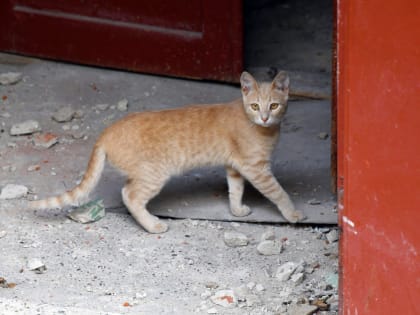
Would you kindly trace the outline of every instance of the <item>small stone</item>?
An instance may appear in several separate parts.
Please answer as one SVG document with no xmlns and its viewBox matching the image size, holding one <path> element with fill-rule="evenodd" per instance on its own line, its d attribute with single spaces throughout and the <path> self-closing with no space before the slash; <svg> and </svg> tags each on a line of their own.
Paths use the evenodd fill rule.
<svg viewBox="0 0 420 315">
<path fill-rule="evenodd" d="M 339 287 L 338 286 L 339 279 L 338 274 L 334 273 L 329 273 L 325 278 L 326 282 L 331 285 L 335 288 Z"/>
<path fill-rule="evenodd" d="M 240 286 L 233 289 L 233 290 L 238 301 L 246 301 L 246 296 L 250 294 L 250 291 L 247 286 L 243 285 Z"/>
<path fill-rule="evenodd" d="M 229 308 L 231 307 L 235 307 L 237 304 L 237 299 L 233 291 L 234 290 L 221 290 L 217 292 L 210 298 L 213 303 L 220 306 Z"/>
<path fill-rule="evenodd" d="M 79 119 L 83 118 L 84 114 L 83 110 L 79 109 L 75 111 L 73 117 L 77 119 Z"/>
<path fill-rule="evenodd" d="M 236 222 L 231 222 L 230 225 L 235 228 L 241 227 L 240 226 L 240 224 Z"/>
<path fill-rule="evenodd" d="M 270 228 L 266 230 L 261 236 L 261 241 L 270 240 L 275 240 L 275 233 L 273 228 Z"/>
<path fill-rule="evenodd" d="M 58 136 L 52 133 L 46 132 L 48 133 L 44 133 L 37 135 L 38 136 L 34 137 L 33 142 L 35 146 L 41 147 L 46 149 L 51 147 L 55 144 L 58 143 Z"/>
<path fill-rule="evenodd" d="M 6 165 L 8 166 L 3 166 L 2 169 L 3 171 L 8 172 L 15 172 L 17 168 L 15 166 L 11 165 Z"/>
<path fill-rule="evenodd" d="M 205 291 L 200 295 L 201 299 L 205 300 L 211 296 L 212 294 L 210 290 L 208 289 Z"/>
<path fill-rule="evenodd" d="M 14 148 L 18 147 L 16 146 L 18 145 L 14 142 L 8 142 L 7 145 L 7 147 Z"/>
<path fill-rule="evenodd" d="M 215 282 L 207 282 L 205 285 L 206 288 L 211 289 L 215 289 L 219 287 L 219 285 Z"/>
<path fill-rule="evenodd" d="M 326 140 L 328 137 L 329 136 L 327 132 L 320 132 L 318 135 L 319 139 L 324 140 Z"/>
<path fill-rule="evenodd" d="M 74 125 L 70 128 L 74 131 L 81 129 L 80 128 L 80 126 L 78 125 Z"/>
<path fill-rule="evenodd" d="M 65 131 L 67 131 L 71 129 L 71 126 L 67 124 L 66 124 L 62 126 L 62 129 Z"/>
<path fill-rule="evenodd" d="M 0 238 L 2 238 L 6 236 L 7 234 L 7 232 L 3 230 L 4 231 L 0 231 Z"/>
<path fill-rule="evenodd" d="M 75 139 L 80 139 L 84 138 L 85 134 L 83 132 L 79 131 L 73 131 L 71 134 L 72 138 Z"/>
<path fill-rule="evenodd" d="M 37 164 L 35 165 L 30 165 L 27 169 L 28 173 L 29 172 L 39 171 L 41 168 L 41 166 Z"/>
<path fill-rule="evenodd" d="M 328 234 L 327 232 L 326 237 L 329 243 L 332 243 L 338 241 L 339 238 L 338 233 L 336 229 L 331 230 Z"/>
<path fill-rule="evenodd" d="M 261 292 L 265 290 L 264 286 L 261 284 L 257 284 L 255 287 L 255 289 L 256 291 Z"/>
<path fill-rule="evenodd" d="M 22 73 L 16 72 L 7 72 L 9 73 L 4 73 L 0 74 L 0 84 L 3 85 L 10 85 L 15 84 L 21 80 L 22 78 Z"/>
<path fill-rule="evenodd" d="M 277 255 L 281 253 L 282 249 L 282 244 L 280 241 L 266 240 L 259 243 L 259 245 L 257 247 L 257 251 L 259 254 L 267 256 L 272 255 Z"/>
<path fill-rule="evenodd" d="M 304 278 L 304 273 L 296 273 L 292 275 L 290 279 L 295 285 L 301 284 L 303 282 Z"/>
<path fill-rule="evenodd" d="M 278 268 L 276 272 L 275 277 L 281 281 L 285 281 L 289 280 L 289 279 L 295 270 L 296 270 L 297 266 L 298 265 L 293 262 L 289 262 L 285 263 Z"/>
<path fill-rule="evenodd" d="M 123 99 L 119 101 L 117 105 L 117 109 L 120 111 L 127 111 L 128 109 L 128 101 L 127 99 Z"/>
<path fill-rule="evenodd" d="M 321 204 L 321 201 L 320 201 L 315 198 L 311 199 L 308 201 L 308 204 L 313 205 L 317 205 Z"/>
<path fill-rule="evenodd" d="M 207 310 L 207 313 L 210 314 L 218 314 L 218 312 L 216 308 L 211 308 Z"/>
<path fill-rule="evenodd" d="M 52 115 L 52 119 L 56 121 L 61 123 L 64 122 L 68 122 L 72 120 L 74 118 L 75 114 L 75 110 L 69 106 L 67 106 L 62 108 L 57 111 Z"/>
<path fill-rule="evenodd" d="M 235 247 L 244 246 L 248 245 L 249 239 L 248 241 L 248 237 L 244 234 L 239 232 L 233 231 L 229 231 L 231 232 L 225 232 L 224 235 L 224 241 L 227 246 L 231 247 Z"/>
<path fill-rule="evenodd" d="M 254 282 L 249 282 L 247 285 L 247 287 L 249 290 L 253 290 L 256 285 Z"/>
<path fill-rule="evenodd" d="M 27 120 L 27 121 L 13 125 L 10 131 L 10 135 L 15 136 L 22 135 L 26 135 L 34 133 L 38 131 L 41 131 L 40 123 L 34 120 Z"/>
<path fill-rule="evenodd" d="M 28 191 L 28 188 L 22 185 L 8 184 L 1 190 L 0 199 L 4 200 L 7 199 L 16 199 L 21 198 L 27 195 Z"/>
<path fill-rule="evenodd" d="M 318 309 L 318 307 L 314 305 L 302 304 L 295 304 L 288 308 L 288 315 L 310 315 L 315 313 Z"/>
<path fill-rule="evenodd" d="M 143 291 L 144 292 L 138 292 L 135 294 L 135 298 L 138 299 L 143 299 L 147 297 L 147 293 Z"/>
<path fill-rule="evenodd" d="M 95 106 L 95 107 L 101 111 L 104 111 L 108 109 L 109 108 L 109 104 L 99 104 Z"/>
<path fill-rule="evenodd" d="M 39 259 L 38 258 L 34 258 L 29 260 L 28 259 L 27 266 L 28 270 L 33 271 L 36 273 L 41 274 L 45 272 L 46 271 L 46 267 L 44 263 Z"/>
</svg>

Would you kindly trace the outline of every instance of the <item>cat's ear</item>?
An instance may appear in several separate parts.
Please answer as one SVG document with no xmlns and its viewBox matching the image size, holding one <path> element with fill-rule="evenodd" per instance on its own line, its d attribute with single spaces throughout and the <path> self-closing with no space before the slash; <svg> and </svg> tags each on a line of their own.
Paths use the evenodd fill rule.
<svg viewBox="0 0 420 315">
<path fill-rule="evenodd" d="M 283 71 L 280 71 L 275 77 L 273 80 L 272 85 L 272 89 L 274 89 L 284 93 L 288 93 L 289 92 L 289 88 L 290 80 L 288 75 L 287 72 Z"/>
<path fill-rule="evenodd" d="M 245 95 L 247 95 L 252 91 L 257 89 L 258 87 L 258 85 L 256 81 L 252 75 L 245 71 L 241 74 L 240 80 L 242 93 Z"/>
</svg>

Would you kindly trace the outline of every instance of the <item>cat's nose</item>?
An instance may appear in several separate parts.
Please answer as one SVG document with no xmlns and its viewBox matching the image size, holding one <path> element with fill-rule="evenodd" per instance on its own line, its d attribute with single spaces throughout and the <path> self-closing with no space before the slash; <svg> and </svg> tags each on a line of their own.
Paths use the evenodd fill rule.
<svg viewBox="0 0 420 315">
<path fill-rule="evenodd" d="M 268 117 L 261 117 L 261 119 L 263 122 L 267 122 L 268 121 Z"/>
</svg>

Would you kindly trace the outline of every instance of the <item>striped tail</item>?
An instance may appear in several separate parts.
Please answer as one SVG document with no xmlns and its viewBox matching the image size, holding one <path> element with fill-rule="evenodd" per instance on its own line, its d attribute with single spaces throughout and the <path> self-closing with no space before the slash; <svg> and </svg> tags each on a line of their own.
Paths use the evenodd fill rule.
<svg viewBox="0 0 420 315">
<path fill-rule="evenodd" d="M 58 196 L 36 201 L 30 202 L 30 209 L 44 209 L 61 208 L 68 205 L 79 205 L 79 202 L 87 198 L 89 194 L 95 187 L 100 178 L 100 177 L 105 165 L 106 157 L 105 150 L 98 145 L 95 145 L 89 161 L 87 169 L 80 184 L 70 191 Z"/>
</svg>

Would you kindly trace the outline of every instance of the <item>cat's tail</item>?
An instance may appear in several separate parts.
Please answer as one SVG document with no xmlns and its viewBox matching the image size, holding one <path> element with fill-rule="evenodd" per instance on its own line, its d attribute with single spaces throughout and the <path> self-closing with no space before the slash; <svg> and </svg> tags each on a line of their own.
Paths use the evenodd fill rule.
<svg viewBox="0 0 420 315">
<path fill-rule="evenodd" d="M 106 155 L 104 148 L 97 144 L 93 150 L 89 161 L 87 169 L 80 184 L 73 189 L 59 196 L 49 198 L 30 202 L 30 209 L 44 209 L 61 208 L 68 205 L 79 205 L 80 200 L 84 200 L 95 187 L 99 180 L 105 165 Z"/>
</svg>

